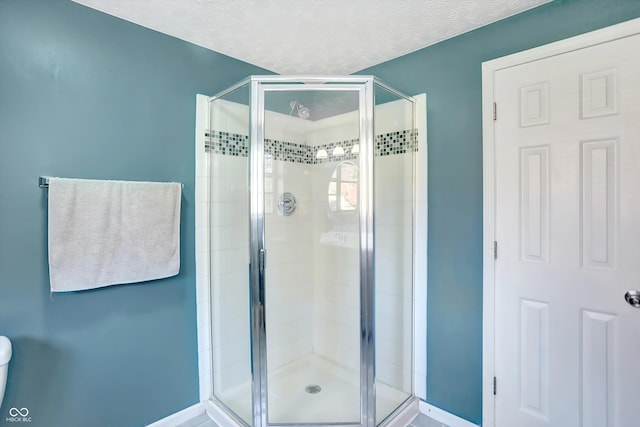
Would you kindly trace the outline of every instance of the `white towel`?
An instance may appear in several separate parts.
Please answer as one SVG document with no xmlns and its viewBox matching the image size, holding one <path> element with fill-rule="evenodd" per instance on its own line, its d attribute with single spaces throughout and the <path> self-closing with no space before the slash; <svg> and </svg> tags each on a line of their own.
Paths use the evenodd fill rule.
<svg viewBox="0 0 640 427">
<path fill-rule="evenodd" d="M 50 284 L 52 292 L 76 291 L 102 287 L 116 284 L 133 283 L 168 277 L 178 274 L 180 266 L 180 217 L 181 183 L 167 183 L 112 181 L 49 178 L 48 233 Z"/>
</svg>

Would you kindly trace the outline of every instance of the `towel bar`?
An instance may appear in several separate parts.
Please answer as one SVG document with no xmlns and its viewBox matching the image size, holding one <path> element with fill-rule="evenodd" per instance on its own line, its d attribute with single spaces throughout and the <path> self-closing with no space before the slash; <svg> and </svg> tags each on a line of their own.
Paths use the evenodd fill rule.
<svg viewBox="0 0 640 427">
<path fill-rule="evenodd" d="M 40 176 L 38 181 L 40 189 L 41 188 L 48 188 L 49 186 L 49 179 L 52 177 L 46 176 Z M 184 190 L 184 184 L 181 183 L 181 186 Z"/>
</svg>

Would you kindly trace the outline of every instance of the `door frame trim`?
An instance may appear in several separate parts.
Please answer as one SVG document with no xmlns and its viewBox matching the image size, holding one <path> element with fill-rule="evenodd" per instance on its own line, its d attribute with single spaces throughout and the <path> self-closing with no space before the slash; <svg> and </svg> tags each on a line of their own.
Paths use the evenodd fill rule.
<svg viewBox="0 0 640 427">
<path fill-rule="evenodd" d="M 483 145 L 483 327 L 482 426 L 495 427 L 495 401 L 493 393 L 493 379 L 495 375 L 495 262 L 494 258 L 496 186 L 495 177 L 494 103 L 494 87 L 497 72 L 504 69 L 590 47 L 635 35 L 640 33 L 640 17 L 625 22 L 531 49 L 482 63 L 482 105 Z"/>
</svg>

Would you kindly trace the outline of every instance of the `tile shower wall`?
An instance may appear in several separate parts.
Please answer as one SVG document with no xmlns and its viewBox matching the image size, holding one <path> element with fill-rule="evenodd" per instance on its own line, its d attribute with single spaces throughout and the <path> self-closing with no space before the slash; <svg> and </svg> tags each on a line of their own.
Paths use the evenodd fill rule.
<svg viewBox="0 0 640 427">
<path fill-rule="evenodd" d="M 250 380 L 250 343 L 248 338 L 250 329 L 249 306 L 249 280 L 248 276 L 249 248 L 248 163 L 246 157 L 210 155 L 212 175 L 210 182 L 210 214 L 211 250 L 210 255 L 211 279 L 218 285 L 212 287 L 212 319 L 214 348 L 223 350 L 217 354 L 214 381 L 219 390 L 225 390 Z"/>
<path fill-rule="evenodd" d="M 309 208 L 309 182 L 310 178 L 309 165 L 267 159 L 266 180 L 272 180 L 265 195 L 265 245 L 267 252 L 266 288 L 265 295 L 266 305 L 267 351 L 269 372 L 313 353 L 310 332 L 312 328 L 312 319 L 309 315 L 313 306 L 312 282 L 311 233 L 309 227 L 312 221 Z M 296 198 L 297 206 L 293 214 L 289 216 L 278 215 L 277 197 L 285 192 L 291 192 Z"/>
<path fill-rule="evenodd" d="M 314 271 L 313 344 L 314 354 L 347 368 L 355 373 L 359 372 L 360 356 L 360 292 L 358 220 L 357 214 L 337 214 L 329 209 L 328 189 L 332 174 L 341 161 L 348 160 L 358 164 L 358 155 L 352 155 L 350 147 L 359 139 L 359 126 L 357 112 L 352 112 L 324 119 L 312 123 L 308 134 L 310 143 L 314 148 L 327 150 L 329 157 L 314 166 L 312 195 L 313 199 L 313 222 L 314 244 L 313 249 Z M 346 156 L 338 158 L 330 156 L 337 141 L 344 146 Z"/>
<path fill-rule="evenodd" d="M 244 105 L 218 100 L 215 104 L 209 131 L 204 142 L 210 167 L 209 194 L 211 244 L 210 245 L 212 336 L 213 348 L 219 350 L 213 354 L 215 391 L 225 393 L 251 381 L 249 329 L 249 247 L 248 108 Z M 308 214 L 309 186 L 305 181 L 310 163 L 300 161 L 304 133 L 299 120 L 278 114 L 267 113 L 265 120 L 266 147 L 268 154 L 265 159 L 266 172 L 265 213 L 265 244 L 268 250 L 266 305 L 269 369 L 276 369 L 311 353 L 312 349 L 311 339 L 307 331 L 311 330 L 312 291 L 310 245 L 304 236 L 311 220 Z M 287 190 L 297 196 L 298 206 L 294 216 L 284 217 L 277 214 L 277 197 Z"/>
<path fill-rule="evenodd" d="M 377 150 L 381 155 L 374 157 L 375 215 L 375 272 L 376 282 L 375 299 L 376 321 L 376 376 L 378 381 L 408 394 L 411 392 L 412 375 L 413 273 L 413 242 L 414 226 L 412 222 L 414 207 L 414 157 L 412 152 L 417 149 L 415 133 L 404 129 L 413 129 L 411 104 L 405 101 L 397 101 L 375 106 L 375 129 Z"/>
<path fill-rule="evenodd" d="M 210 269 L 210 276 L 211 320 L 211 341 L 213 345 L 213 374 L 214 388 L 220 396 L 251 380 L 251 350 L 249 338 L 250 323 L 249 308 L 249 279 L 248 275 L 249 253 L 249 235 L 248 160 L 241 147 L 246 147 L 246 137 L 248 129 L 248 108 L 234 103 L 216 102 L 211 104 L 212 109 L 209 127 L 217 131 L 208 133 L 204 142 L 208 149 L 204 156 L 208 174 L 199 181 L 206 190 L 208 212 L 203 220 L 208 228 L 207 233 L 200 233 L 200 236 L 210 236 L 210 241 L 203 245 Z"/>
<path fill-rule="evenodd" d="M 375 266 L 376 288 L 376 373 L 378 381 L 407 393 L 411 392 L 413 302 L 412 298 L 413 260 L 413 153 L 415 149 L 411 106 L 404 102 L 391 102 L 376 106 L 375 153 L 375 189 L 376 247 Z M 314 353 L 352 369 L 359 368 L 359 334 L 360 324 L 359 311 L 359 250 L 357 218 L 346 217 L 330 220 L 328 213 L 327 188 L 330 177 L 339 162 L 332 161 L 315 166 L 313 187 L 314 209 L 314 235 L 321 237 L 314 240 L 314 331 L 313 335 Z M 310 144 L 323 148 L 339 138 L 348 141 L 358 138 L 358 128 L 351 125 L 356 119 L 355 112 L 314 122 L 314 128 L 309 134 Z"/>
<path fill-rule="evenodd" d="M 274 369 L 314 354 L 354 370 L 359 368 L 359 262 L 357 218 L 332 219 L 328 213 L 327 187 L 332 173 L 338 163 L 334 157 L 318 162 L 314 155 L 318 146 L 327 147 L 330 155 L 333 146 L 339 143 L 349 149 L 358 139 L 357 116 L 348 114 L 313 122 L 304 121 L 278 114 L 268 114 L 266 121 L 266 151 L 265 234 L 268 253 L 266 300 L 269 369 Z M 212 280 L 222 286 L 212 286 L 213 347 L 226 349 L 214 357 L 216 390 L 225 390 L 250 381 L 249 360 L 250 348 L 244 332 L 249 330 L 248 305 L 248 150 L 248 110 L 246 106 L 225 102 L 222 107 L 234 111 L 217 117 L 235 117 L 224 122 L 209 124 L 212 129 L 208 142 L 211 177 L 209 181 L 211 217 L 210 230 L 212 238 L 210 251 Z M 396 122 L 398 105 L 383 107 L 392 111 L 377 111 L 376 146 L 376 213 L 378 238 L 376 272 L 378 287 L 376 294 L 378 357 L 378 379 L 396 388 L 411 391 L 411 235 L 412 191 L 411 123 Z M 298 205 L 295 213 L 288 217 L 277 215 L 277 197 L 287 190 L 296 196 Z M 408 264 L 398 268 L 393 261 L 400 254 L 405 254 Z"/>
<path fill-rule="evenodd" d="M 376 280 L 375 299 L 376 323 L 376 376 L 379 381 L 405 392 L 411 393 L 412 345 L 412 318 L 413 234 L 412 222 L 413 202 L 412 172 L 413 158 L 409 153 L 392 156 L 375 158 L 376 173 L 374 183 L 376 188 L 375 209 L 375 273 Z"/>
<path fill-rule="evenodd" d="M 312 354 L 312 342 L 308 331 L 312 330 L 312 319 L 309 314 L 313 308 L 311 258 L 311 235 L 309 227 L 312 220 L 309 212 L 311 166 L 309 162 L 309 152 L 306 142 L 306 122 L 297 118 L 267 111 L 265 115 L 265 246 L 267 253 L 265 296 L 265 306 L 268 368 L 270 373 L 279 368 Z M 286 192 L 294 194 L 297 204 L 296 209 L 291 216 L 279 215 L 277 206 L 278 197 Z"/>
</svg>

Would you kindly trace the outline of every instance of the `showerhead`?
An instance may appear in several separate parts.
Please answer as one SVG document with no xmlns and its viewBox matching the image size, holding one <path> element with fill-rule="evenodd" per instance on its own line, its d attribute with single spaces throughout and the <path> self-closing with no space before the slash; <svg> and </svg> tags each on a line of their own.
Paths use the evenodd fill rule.
<svg viewBox="0 0 640 427">
<path fill-rule="evenodd" d="M 310 109 L 301 105 L 300 105 L 298 109 L 298 115 L 300 118 L 305 120 L 309 118 L 310 114 Z"/>
<path fill-rule="evenodd" d="M 304 106 L 297 101 L 294 100 L 290 102 L 290 104 L 291 110 L 289 115 L 292 115 L 293 112 L 296 108 L 298 117 L 304 120 L 308 119 L 310 115 L 310 110 L 309 108 Z"/>
</svg>

